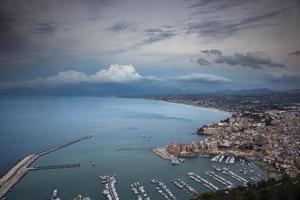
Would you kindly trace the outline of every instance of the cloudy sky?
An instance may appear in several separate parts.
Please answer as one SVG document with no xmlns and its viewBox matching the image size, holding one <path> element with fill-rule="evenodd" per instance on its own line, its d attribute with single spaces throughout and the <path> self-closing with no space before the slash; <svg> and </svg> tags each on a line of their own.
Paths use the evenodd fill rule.
<svg viewBox="0 0 300 200">
<path fill-rule="evenodd" d="M 12 90 L 17 92 L 21 89 L 44 91 L 59 91 L 63 93 L 92 93 L 104 95 L 151 93 L 159 92 L 164 93 L 193 93 L 231 89 L 268 88 L 281 90 L 300 88 L 300 0 L 139 0 L 1 0 L 0 9 L 0 91 Z"/>
</svg>

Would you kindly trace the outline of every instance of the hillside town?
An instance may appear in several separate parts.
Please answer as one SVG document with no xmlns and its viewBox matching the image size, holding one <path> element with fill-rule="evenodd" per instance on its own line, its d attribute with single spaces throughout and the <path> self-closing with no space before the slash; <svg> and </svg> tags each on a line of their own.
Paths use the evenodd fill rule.
<svg viewBox="0 0 300 200">
<path fill-rule="evenodd" d="M 269 169 L 270 176 L 276 176 L 284 174 L 295 176 L 300 173 L 300 106 L 296 102 L 282 101 L 286 104 L 274 104 L 262 106 L 268 102 L 268 97 L 263 98 L 260 96 L 257 97 L 253 96 L 249 97 L 245 96 L 235 95 L 230 97 L 224 97 L 233 101 L 237 104 L 226 107 L 226 101 L 223 101 L 222 105 L 218 104 L 221 97 L 200 98 L 192 98 L 184 97 L 182 98 L 178 97 L 174 98 L 170 97 L 156 97 L 156 99 L 167 101 L 184 103 L 201 106 L 212 107 L 209 105 L 215 105 L 214 108 L 226 110 L 232 113 L 231 117 L 218 123 L 205 125 L 197 130 L 197 134 L 208 136 L 203 140 L 189 144 L 178 144 L 172 143 L 167 148 L 168 153 L 181 157 L 191 157 L 200 154 L 214 154 L 231 155 L 248 159 L 253 161 Z M 248 100 L 251 99 L 256 99 L 255 102 Z M 276 97 L 272 101 L 276 101 Z"/>
</svg>

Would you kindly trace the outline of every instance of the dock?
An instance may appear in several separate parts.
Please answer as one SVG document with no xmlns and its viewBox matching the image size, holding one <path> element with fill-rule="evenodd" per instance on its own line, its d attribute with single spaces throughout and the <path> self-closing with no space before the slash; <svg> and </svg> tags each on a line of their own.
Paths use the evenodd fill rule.
<svg viewBox="0 0 300 200">
<path fill-rule="evenodd" d="M 143 187 L 139 182 L 134 182 L 136 183 L 131 184 L 131 189 L 135 195 L 136 194 L 138 196 L 138 200 L 150 200 L 150 198 L 144 189 L 144 185 Z"/>
<path fill-rule="evenodd" d="M 169 200 L 177 200 L 177 199 L 173 194 L 166 186 L 164 183 L 159 181 L 159 180 L 154 179 L 150 181 L 152 182 L 151 183 L 157 186 L 157 187 L 154 188 L 166 199 Z"/>
<path fill-rule="evenodd" d="M 217 174 L 212 171 L 208 171 L 204 173 L 206 174 L 206 175 L 210 177 L 219 182 L 228 188 L 232 188 L 234 185 L 233 183 L 227 180 L 221 176 Z"/>
<path fill-rule="evenodd" d="M 54 165 L 46 166 L 30 167 L 27 169 L 31 170 L 45 170 L 56 169 L 71 168 L 76 168 L 80 167 L 80 164 L 64 164 L 60 165 Z"/>
<path fill-rule="evenodd" d="M 80 138 L 53 148 L 46 150 L 37 154 L 31 154 L 25 157 L 12 167 L 0 180 L 0 199 L 19 181 L 24 177 L 29 170 L 33 170 L 33 169 L 29 167 L 32 163 L 40 157 L 42 156 L 58 150 L 65 147 L 69 146 L 73 144 L 92 137 L 93 136 L 85 136 Z"/>
<path fill-rule="evenodd" d="M 219 188 L 207 180 L 203 178 L 199 175 L 192 172 L 188 172 L 187 175 L 192 179 L 197 182 L 202 184 L 209 189 L 213 190 L 214 191 L 220 190 L 219 189 Z"/>
<path fill-rule="evenodd" d="M 102 183 L 105 184 L 105 188 L 102 193 L 106 196 L 108 200 L 119 200 L 119 198 L 118 194 L 116 190 L 116 186 L 115 186 L 117 182 L 117 179 L 115 175 L 113 176 L 103 175 L 105 176 L 101 176 L 98 178 L 100 178 Z"/>
<path fill-rule="evenodd" d="M 197 191 L 184 181 L 181 179 L 174 179 L 176 180 L 171 180 L 171 182 L 175 184 L 175 186 L 179 188 L 180 189 L 181 189 L 192 196 L 196 196 L 198 193 Z"/>
<path fill-rule="evenodd" d="M 242 183 L 244 184 L 242 185 L 248 185 L 249 181 L 233 172 L 229 170 L 223 170 L 222 173 L 231 177 Z"/>
<path fill-rule="evenodd" d="M 172 160 L 173 155 L 172 155 L 167 152 L 167 148 L 165 147 L 159 147 L 152 150 L 155 154 L 156 154 L 162 158 L 166 160 Z"/>
</svg>

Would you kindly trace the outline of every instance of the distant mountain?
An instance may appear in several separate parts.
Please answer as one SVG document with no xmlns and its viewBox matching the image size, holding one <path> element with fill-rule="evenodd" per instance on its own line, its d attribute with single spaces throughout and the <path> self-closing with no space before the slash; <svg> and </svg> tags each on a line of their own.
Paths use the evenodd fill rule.
<svg viewBox="0 0 300 200">
<path fill-rule="evenodd" d="M 256 89 L 250 89 L 234 90 L 226 90 L 215 92 L 216 94 L 233 95 L 257 95 L 266 94 L 275 93 L 277 92 L 267 88 L 258 88 Z"/>
</svg>

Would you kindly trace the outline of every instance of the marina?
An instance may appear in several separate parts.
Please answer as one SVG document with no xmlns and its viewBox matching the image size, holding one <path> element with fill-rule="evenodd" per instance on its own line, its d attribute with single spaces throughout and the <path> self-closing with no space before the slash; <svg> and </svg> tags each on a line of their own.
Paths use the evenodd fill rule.
<svg viewBox="0 0 300 200">
<path fill-rule="evenodd" d="M 115 186 L 117 182 L 117 179 L 115 175 L 111 176 L 105 175 L 99 177 L 102 183 L 105 184 L 105 188 L 102 193 L 106 196 L 108 200 L 119 200 L 119 198 L 118 194 L 116 190 L 116 186 Z"/>
<path fill-rule="evenodd" d="M 175 184 L 176 188 L 177 186 L 178 188 L 183 190 L 189 194 L 193 196 L 197 195 L 198 193 L 197 191 L 184 181 L 181 179 L 174 179 L 176 180 L 171 180 L 171 182 Z"/>
<path fill-rule="evenodd" d="M 164 183 L 159 181 L 159 180 L 154 179 L 150 181 L 152 182 L 151 183 L 155 185 L 156 186 L 155 189 L 167 200 L 177 200 L 177 199 L 172 192 L 168 189 Z"/>
<path fill-rule="evenodd" d="M 199 175 L 192 172 L 188 172 L 187 175 L 192 179 L 197 182 L 202 184 L 209 189 L 216 191 L 220 189 L 219 188 L 207 180 L 203 178 Z"/>
<path fill-rule="evenodd" d="M 136 194 L 138 196 L 138 200 L 150 200 L 150 198 L 146 192 L 144 188 L 144 186 L 143 186 L 138 182 L 134 182 L 136 183 L 131 184 L 131 189 L 135 195 Z"/>
</svg>

